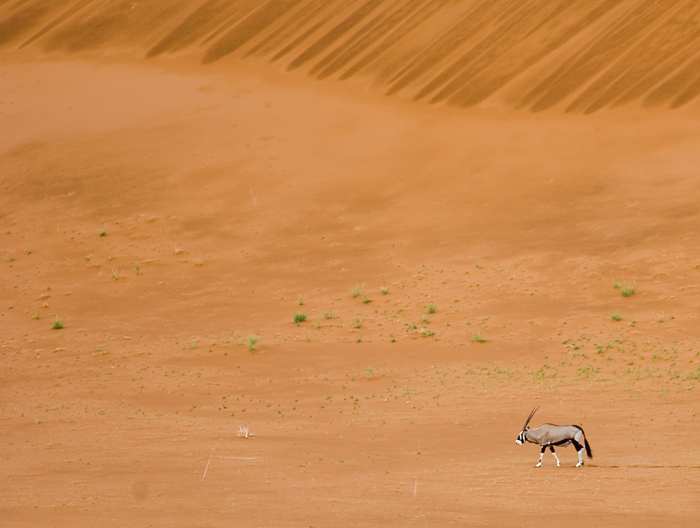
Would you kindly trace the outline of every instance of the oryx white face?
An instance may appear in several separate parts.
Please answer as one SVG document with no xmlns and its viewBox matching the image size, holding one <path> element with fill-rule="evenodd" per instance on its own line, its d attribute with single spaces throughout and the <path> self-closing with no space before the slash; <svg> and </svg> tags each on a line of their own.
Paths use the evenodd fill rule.
<svg viewBox="0 0 700 528">
<path fill-rule="evenodd" d="M 524 431 L 521 431 L 517 439 L 516 438 L 516 443 L 517 445 L 521 445 L 526 441 L 525 438 L 526 430 L 522 430 Z"/>
</svg>

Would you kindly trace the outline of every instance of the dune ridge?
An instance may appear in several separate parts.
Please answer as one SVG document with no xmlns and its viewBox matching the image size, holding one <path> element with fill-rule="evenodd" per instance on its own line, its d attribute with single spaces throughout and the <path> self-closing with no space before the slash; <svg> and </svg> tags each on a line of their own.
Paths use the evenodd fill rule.
<svg viewBox="0 0 700 528">
<path fill-rule="evenodd" d="M 690 0 L 530 0 L 526 1 L 366 0 L 316 2 L 312 0 L 200 0 L 193 2 L 178 0 L 97 2 L 92 0 L 0 1 L 0 50 L 32 48 L 48 54 L 107 53 L 129 53 L 141 58 L 167 57 L 182 54 L 192 55 L 204 65 L 226 60 L 256 58 L 287 70 L 299 70 L 319 79 L 331 78 L 369 83 L 386 94 L 467 108 L 493 100 L 511 107 L 539 111 L 555 108 L 570 112 L 585 113 L 622 105 L 681 107 L 696 99 L 700 90 L 700 53 L 699 4 Z"/>
</svg>

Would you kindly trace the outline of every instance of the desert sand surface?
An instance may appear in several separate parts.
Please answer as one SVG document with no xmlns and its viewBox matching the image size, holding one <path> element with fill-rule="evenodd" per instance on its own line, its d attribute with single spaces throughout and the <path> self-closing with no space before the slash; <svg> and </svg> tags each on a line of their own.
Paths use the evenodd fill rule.
<svg viewBox="0 0 700 528">
<path fill-rule="evenodd" d="M 146 1 L 0 0 L 0 525 L 16 527 L 507 526 L 696 526 L 700 508 L 700 208 L 700 67 L 699 4 L 688 0 L 466 1 L 156 0 Z M 595 456 L 579 469 L 573 447 L 559 448 L 560 468 L 548 452 L 538 470 L 539 447 L 514 442 L 533 407 L 541 406 L 532 423 L 581 424 Z"/>
</svg>

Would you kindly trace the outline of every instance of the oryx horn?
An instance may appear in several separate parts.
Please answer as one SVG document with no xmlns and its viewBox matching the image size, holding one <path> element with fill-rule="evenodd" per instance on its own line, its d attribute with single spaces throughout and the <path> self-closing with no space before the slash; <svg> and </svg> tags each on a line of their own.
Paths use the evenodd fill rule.
<svg viewBox="0 0 700 528">
<path fill-rule="evenodd" d="M 539 408 L 539 406 L 533 409 L 529 415 L 523 427 L 523 430 L 525 430 L 536 412 Z"/>
</svg>

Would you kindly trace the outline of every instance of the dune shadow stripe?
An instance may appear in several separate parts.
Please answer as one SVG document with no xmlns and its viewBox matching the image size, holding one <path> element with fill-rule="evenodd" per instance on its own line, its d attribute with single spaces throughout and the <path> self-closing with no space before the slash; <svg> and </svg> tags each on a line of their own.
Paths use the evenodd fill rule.
<svg viewBox="0 0 700 528">
<path fill-rule="evenodd" d="M 266 29 L 277 20 L 298 4 L 300 0 L 270 0 L 253 12 L 234 27 L 209 48 L 204 57 L 202 63 L 207 64 L 212 63 L 237 50 L 246 43 Z"/>
<path fill-rule="evenodd" d="M 298 68 L 315 57 L 339 39 L 359 23 L 374 10 L 382 4 L 382 0 L 369 0 L 361 6 L 341 22 L 335 26 L 322 37 L 304 51 L 289 64 L 288 69 L 291 70 Z"/>
<path fill-rule="evenodd" d="M 4 21 L 0 21 L 0 46 L 10 42 L 35 26 L 51 8 L 45 5 L 41 6 L 30 6 L 16 13 Z"/>
</svg>

